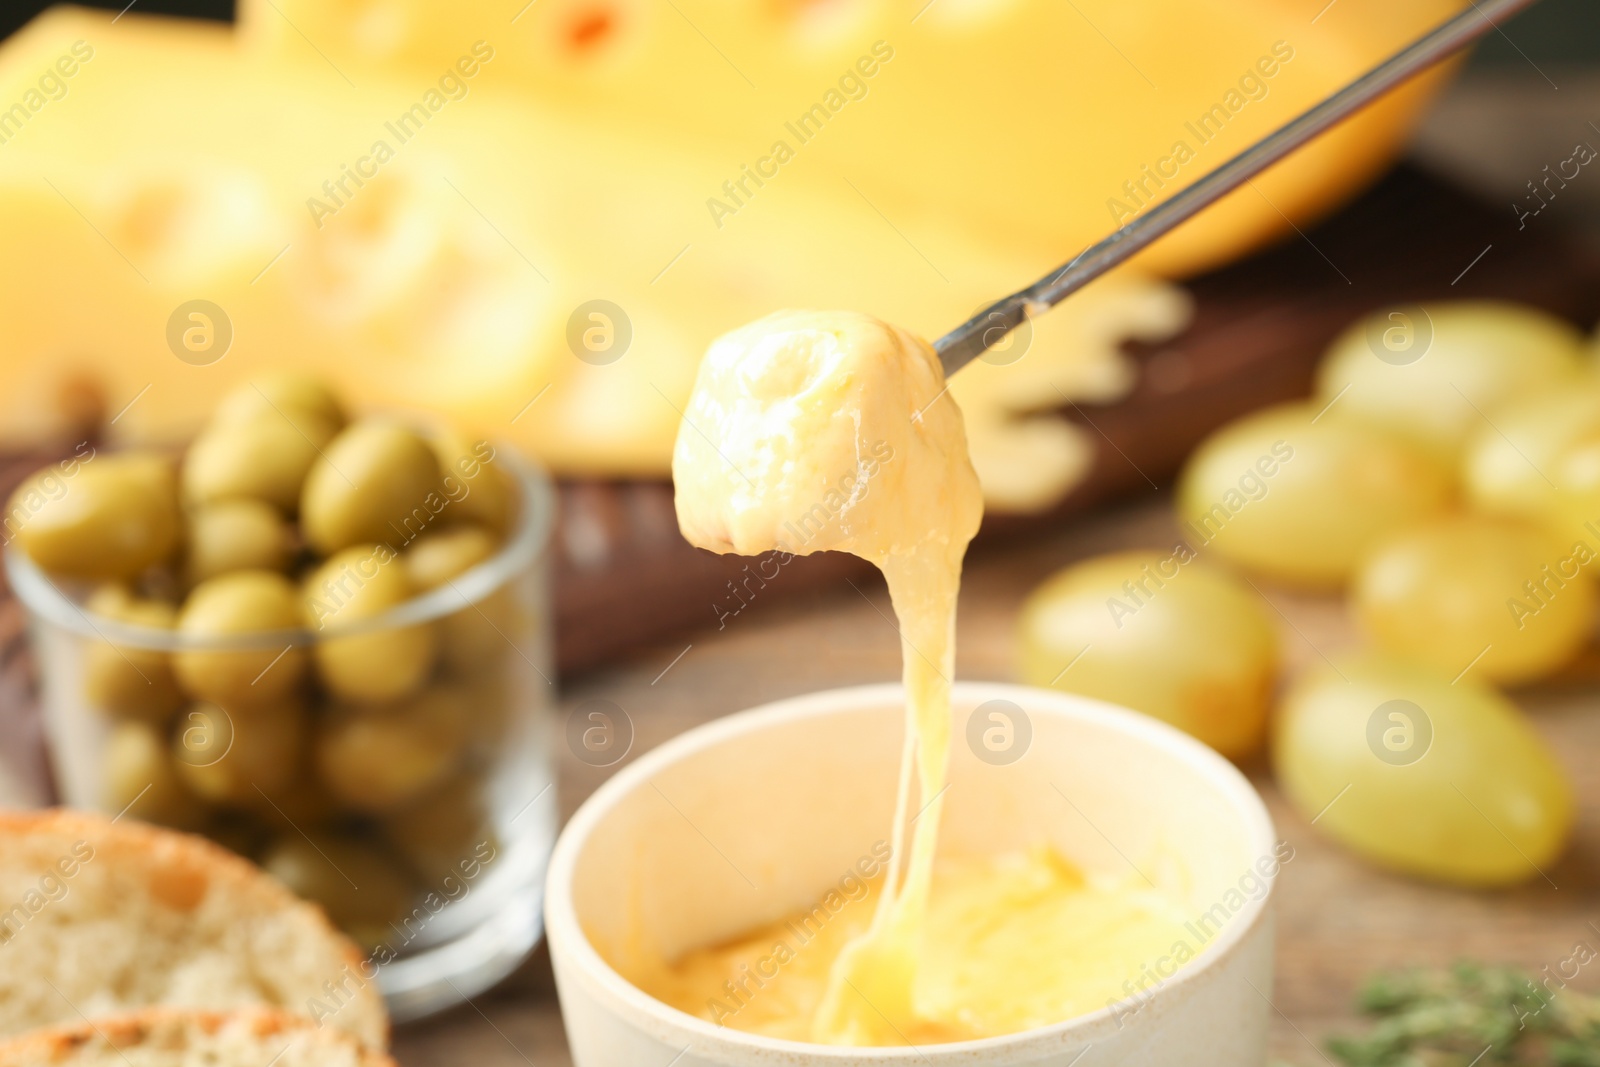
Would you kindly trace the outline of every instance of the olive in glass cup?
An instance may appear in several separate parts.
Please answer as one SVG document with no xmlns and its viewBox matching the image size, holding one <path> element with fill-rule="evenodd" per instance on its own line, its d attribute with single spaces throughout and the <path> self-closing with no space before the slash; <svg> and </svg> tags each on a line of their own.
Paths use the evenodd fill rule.
<svg viewBox="0 0 1600 1067">
<path fill-rule="evenodd" d="M 318 902 L 368 950 L 397 1019 L 428 1014 L 484 989 L 512 970 L 540 939 L 543 874 L 555 834 L 549 718 L 554 699 L 547 582 L 553 495 L 546 477 L 512 453 L 392 419 L 347 419 L 343 408 L 313 381 L 285 376 L 227 400 L 197 443 L 275 421 L 320 438 L 322 454 L 349 460 L 347 495 L 312 485 L 320 456 L 300 480 L 275 473 L 268 493 L 245 470 L 208 484 L 215 492 L 191 494 L 186 457 L 92 455 L 40 509 L 28 510 L 5 556 L 8 577 L 28 611 L 50 757 L 62 802 L 203 833 L 263 864 L 296 891 Z M 315 515 L 323 535 L 306 536 Z"/>
</svg>

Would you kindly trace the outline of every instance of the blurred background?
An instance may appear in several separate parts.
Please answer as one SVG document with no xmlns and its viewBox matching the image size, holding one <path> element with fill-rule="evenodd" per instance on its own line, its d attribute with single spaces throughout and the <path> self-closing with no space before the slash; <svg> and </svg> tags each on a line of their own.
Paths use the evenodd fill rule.
<svg viewBox="0 0 1600 1067">
<path fill-rule="evenodd" d="M 336 734 L 344 758 L 368 773 L 328 824 L 408 902 L 419 867 L 395 811 L 448 793 L 526 853 L 512 899 L 528 904 L 556 826 L 623 761 L 716 716 L 809 690 L 895 678 L 901 654 L 881 582 L 858 559 L 816 555 L 777 568 L 692 550 L 675 529 L 667 461 L 699 356 L 717 335 L 781 306 L 852 306 L 934 337 L 1201 175 L 1463 6 L 1455 0 L 1216 0 L 1206 3 L 937 0 L 908 7 L 850 0 L 474 2 L 253 0 L 232 4 L 139 1 L 75 8 L 7 7 L 0 31 L 0 480 L 5 488 L 81 446 L 175 448 L 217 431 L 248 383 L 284 369 L 323 377 L 350 413 L 412 411 L 527 461 L 521 499 L 552 531 L 506 581 L 527 614 L 506 662 L 530 695 L 472 693 L 518 719 L 554 718 L 549 744 L 516 734 L 519 763 L 472 772 L 507 786 L 486 801 L 469 775 L 396 782 L 353 730 Z M 1321 1035 L 1361 1026 L 1354 996 L 1373 972 L 1471 959 L 1532 971 L 1569 953 L 1600 894 L 1600 725 L 1591 593 L 1563 595 L 1531 660 L 1463 657 L 1438 634 L 1461 617 L 1501 626 L 1504 605 L 1550 555 L 1534 524 L 1587 538 L 1574 510 L 1600 502 L 1600 398 L 1591 333 L 1600 317 L 1600 180 L 1587 172 L 1600 140 L 1600 8 L 1590 0 L 1546 0 L 1489 35 L 1464 63 L 1422 78 L 1020 333 L 954 381 L 987 505 L 959 616 L 959 674 L 1091 692 L 1176 721 L 1237 761 L 1261 789 L 1297 859 L 1286 869 L 1273 1052 L 1292 1063 L 1322 1062 Z M 1280 744 L 1322 665 L 1374 645 L 1421 669 L 1443 705 L 1469 670 L 1509 757 L 1466 762 L 1497 782 L 1514 835 L 1461 824 L 1443 779 L 1381 777 L 1392 762 L 1363 742 L 1353 756 L 1383 802 L 1322 807 L 1343 769 L 1330 746 Z M 1119 551 L 1170 552 L 1223 499 L 1272 438 L 1274 405 L 1292 404 L 1285 434 L 1330 465 L 1294 464 L 1215 548 L 1246 639 L 1196 659 L 1241 664 L 1247 682 L 1207 705 L 1160 642 L 1072 673 L 1068 605 L 1120 596 Z M 520 942 L 468 983 L 478 1001 L 399 1031 L 402 1062 L 568 1063 L 550 977 L 527 906 Z M 0 605 L 0 798 L 77 801 L 52 689 L 48 631 L 8 593 Z M 201 829 L 271 866 L 289 835 L 223 796 L 166 821 Z M 1423 545 L 1413 566 L 1399 537 L 1412 523 L 1502 521 L 1528 526 Z M 1176 633 L 1230 633 L 1208 606 L 1168 598 Z M 313 875 L 295 888 L 336 898 L 358 932 L 384 916 Z M 1433 359 L 1399 359 L 1384 337 L 1427 321 Z M 599 753 L 574 740 L 597 713 L 616 734 Z M 1450 832 L 1394 847 L 1393 825 L 1431 827 L 1437 814 Z M 318 776 L 348 787 L 340 771 L 295 764 L 287 789 Z M 538 833 L 508 824 L 548 795 Z M 299 577 L 323 556 L 303 546 L 285 572 Z M 1512 470 L 1525 452 L 1554 495 Z M 1129 682 L 1170 679 L 1175 705 Z M 319 744 L 347 720 L 315 710 Z M 183 330 L 196 308 L 207 317 L 198 348 Z M 487 549 L 518 542 L 502 514 Z M 1537 395 L 1550 409 L 1518 410 L 1494 406 Z"/>
<path fill-rule="evenodd" d="M 1472 67 L 1479 69 L 1508 63 L 1514 58 L 1521 60 L 1521 53 L 1540 61 L 1584 65 L 1600 61 L 1600 14 L 1581 0 L 1553 0 L 1505 24 L 1506 35 L 1517 43 L 1514 47 L 1508 40 L 1492 38 L 1477 50 Z M 152 14 L 166 14 L 231 22 L 235 17 L 235 4 L 196 0 L 163 0 L 139 4 L 139 9 Z M 0 25 L 0 34 L 8 35 L 50 5 L 19 3 L 9 6 Z M 128 5 L 112 3 L 88 3 L 84 5 L 119 12 Z"/>
</svg>

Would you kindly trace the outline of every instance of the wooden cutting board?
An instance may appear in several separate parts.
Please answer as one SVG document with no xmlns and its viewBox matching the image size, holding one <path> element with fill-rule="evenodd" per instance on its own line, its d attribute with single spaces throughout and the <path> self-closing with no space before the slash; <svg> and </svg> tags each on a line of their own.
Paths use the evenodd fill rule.
<svg viewBox="0 0 1600 1067">
<path fill-rule="evenodd" d="M 1379 306 L 1441 299 L 1490 297 L 1534 303 L 1590 328 L 1600 316 L 1600 259 L 1550 228 L 1518 229 L 1513 210 L 1481 201 L 1422 171 L 1403 166 L 1337 215 L 1257 256 L 1188 282 L 1198 310 L 1187 332 L 1163 345 L 1131 347 L 1138 381 L 1129 396 L 1112 405 L 1068 407 L 1062 416 L 1086 426 L 1098 448 L 1089 477 L 1059 506 L 1039 516 L 988 515 L 973 551 L 1060 526 L 1062 520 L 1111 498 L 1164 486 L 1194 444 L 1215 427 L 1260 406 L 1309 394 L 1314 364 L 1335 335 L 1357 317 Z M 768 582 L 759 563 L 743 557 L 722 557 L 690 547 L 678 534 L 667 482 L 581 482 L 562 484 L 556 587 L 558 662 L 565 675 L 599 665 L 629 650 L 717 621 L 744 603 L 772 602 L 867 569 L 862 561 L 832 553 L 796 559 Z"/>
<path fill-rule="evenodd" d="M 1130 395 L 1115 404 L 1069 406 L 1061 416 L 1085 426 L 1098 447 L 1089 476 L 1057 507 L 1039 516 L 988 515 L 973 552 L 1058 528 L 1064 520 L 1108 499 L 1164 488 L 1192 446 L 1216 426 L 1265 404 L 1308 394 L 1315 362 L 1333 337 L 1357 316 L 1385 304 L 1467 297 L 1513 299 L 1541 306 L 1588 327 L 1600 317 L 1600 258 L 1551 228 L 1518 229 L 1512 208 L 1492 206 L 1425 172 L 1402 166 L 1339 214 L 1259 255 L 1188 282 L 1198 310 L 1189 329 L 1166 343 L 1129 348 L 1139 374 Z M 561 673 L 568 677 L 679 633 L 711 626 L 748 603 L 774 603 L 870 569 L 856 558 L 830 553 L 795 559 L 770 581 L 774 568 L 743 557 L 724 557 L 693 548 L 678 533 L 667 481 L 562 480 L 554 549 L 557 660 Z M 31 707 L 32 665 L 22 646 L 22 615 L 6 590 L 0 585 L 0 737 L 13 752 L 37 748 Z M 41 453 L 0 457 L 0 491 L 6 491 L 53 455 Z"/>
</svg>

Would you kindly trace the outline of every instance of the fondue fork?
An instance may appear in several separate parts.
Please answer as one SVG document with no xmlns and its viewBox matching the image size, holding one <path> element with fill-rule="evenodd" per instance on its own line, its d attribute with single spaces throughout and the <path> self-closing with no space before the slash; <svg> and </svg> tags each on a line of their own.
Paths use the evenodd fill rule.
<svg viewBox="0 0 1600 1067">
<path fill-rule="evenodd" d="M 1537 0 L 1468 0 L 1468 8 L 1216 169 L 1134 219 L 1033 284 L 990 305 L 939 339 L 934 345 L 947 377 L 972 361 L 1029 318 L 1046 311 L 1311 140 L 1416 75 L 1456 53 L 1498 26 L 1498 21 L 1532 5 Z"/>
</svg>

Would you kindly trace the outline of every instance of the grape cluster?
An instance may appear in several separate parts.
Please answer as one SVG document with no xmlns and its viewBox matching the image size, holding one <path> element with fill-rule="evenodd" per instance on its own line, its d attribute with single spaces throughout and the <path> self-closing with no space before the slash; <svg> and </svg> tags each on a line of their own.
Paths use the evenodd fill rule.
<svg viewBox="0 0 1600 1067">
<path fill-rule="evenodd" d="M 1588 341 L 1574 327 L 1534 309 L 1491 301 L 1383 310 L 1353 325 L 1336 340 L 1319 366 L 1314 397 L 1252 413 L 1213 432 L 1190 456 L 1175 492 L 1182 537 L 1170 552 L 1116 554 L 1078 563 L 1050 579 L 1029 600 L 1021 615 L 1022 672 L 1028 681 L 1113 701 L 1174 723 L 1235 759 L 1251 756 L 1270 736 L 1273 770 L 1290 801 L 1322 830 L 1371 861 L 1409 874 L 1471 885 L 1500 885 L 1539 877 L 1564 848 L 1574 819 L 1574 798 L 1565 772 L 1516 706 L 1493 687 L 1535 683 L 1568 668 L 1589 644 L 1596 617 L 1595 559 L 1600 558 L 1600 367 Z M 1345 598 L 1365 642 L 1355 654 L 1317 658 L 1318 667 L 1280 687 L 1278 627 L 1259 583 Z"/>
</svg>

